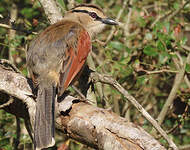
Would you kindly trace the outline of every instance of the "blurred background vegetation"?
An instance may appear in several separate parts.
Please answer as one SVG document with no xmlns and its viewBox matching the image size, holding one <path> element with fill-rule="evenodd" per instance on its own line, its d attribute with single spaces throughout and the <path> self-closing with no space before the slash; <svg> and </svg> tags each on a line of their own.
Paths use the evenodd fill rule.
<svg viewBox="0 0 190 150">
<path fill-rule="evenodd" d="M 163 123 L 161 122 L 163 128 L 179 147 L 183 149 L 185 145 L 190 150 L 190 71 L 190 62 L 187 58 L 190 52 L 190 0 L 102 0 L 75 0 L 74 4 L 89 3 L 96 4 L 103 8 L 105 13 L 110 17 L 115 18 L 121 23 L 119 27 L 108 28 L 93 41 L 93 48 L 92 57 L 98 72 L 111 75 L 131 94 L 135 97 L 142 106 L 156 119 L 159 115 L 163 107 L 169 96 L 173 94 L 172 103 L 167 114 L 164 118 Z M 0 0 L 0 59 L 8 59 L 17 66 L 22 73 L 27 76 L 25 52 L 30 41 L 36 36 L 33 32 L 38 33 L 50 24 L 45 15 L 43 9 L 37 0 Z M 95 91 L 97 106 L 105 108 L 111 108 L 114 112 L 138 125 L 142 126 L 148 133 L 154 133 L 151 125 L 119 92 L 107 85 L 100 85 L 102 92 L 96 92 L 97 88 L 95 84 Z M 16 118 L 3 110 L 0 110 L 0 150 L 13 150 L 16 136 Z M 57 146 L 59 150 L 69 149 L 73 150 L 92 149 L 75 141 L 64 138 L 60 134 L 57 139 Z M 31 141 L 21 120 L 22 125 L 19 149 L 31 149 Z M 68 1 L 64 0 L 55 0 L 63 14 L 70 7 Z M 165 140 L 156 134 L 156 138 L 166 147 L 168 146 Z M 1 24 L 10 25 L 18 30 L 11 30 Z M 174 79 L 180 80 L 180 84 L 174 85 Z M 177 75 L 182 72 L 183 77 L 181 81 Z M 170 92 L 175 86 L 174 93 Z"/>
</svg>

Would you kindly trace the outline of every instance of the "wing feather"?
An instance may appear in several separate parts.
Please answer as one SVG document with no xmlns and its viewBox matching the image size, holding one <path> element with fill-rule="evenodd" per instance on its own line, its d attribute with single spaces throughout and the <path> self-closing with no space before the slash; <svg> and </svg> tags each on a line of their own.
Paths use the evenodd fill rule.
<svg viewBox="0 0 190 150">
<path fill-rule="evenodd" d="M 27 62 L 30 69 L 29 71 L 33 79 L 36 83 L 40 80 L 42 80 L 45 78 L 49 81 L 56 82 L 59 87 L 58 88 L 59 93 L 62 94 L 65 90 L 70 84 L 74 78 L 82 68 L 84 64 L 88 54 L 91 49 L 91 41 L 90 37 L 88 33 L 84 28 L 84 27 L 77 23 L 66 20 L 62 21 L 50 26 L 39 35 L 31 44 L 28 50 L 27 55 Z"/>
<path fill-rule="evenodd" d="M 82 29 L 79 33 L 75 35 L 76 37 L 74 38 L 78 40 L 77 41 L 73 41 L 73 44 L 70 40 L 68 47 L 70 47 L 69 52 L 68 50 L 68 55 L 69 59 L 67 63 L 63 62 L 62 71 L 60 75 L 60 82 L 59 95 L 63 94 L 63 93 L 68 86 L 70 85 L 74 78 L 75 78 L 82 68 L 91 49 L 91 40 L 89 35 L 86 30 Z M 77 45 L 74 44 L 78 43 L 77 44 Z"/>
</svg>

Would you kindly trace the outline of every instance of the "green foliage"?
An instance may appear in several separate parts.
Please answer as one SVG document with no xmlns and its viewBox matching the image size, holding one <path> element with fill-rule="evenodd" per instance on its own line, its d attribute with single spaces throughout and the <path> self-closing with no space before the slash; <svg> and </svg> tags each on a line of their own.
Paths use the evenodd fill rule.
<svg viewBox="0 0 190 150">
<path fill-rule="evenodd" d="M 19 12 L 26 18 L 31 19 L 36 16 L 39 15 L 39 12 L 34 10 L 33 8 L 24 8 Z"/>
<path fill-rule="evenodd" d="M 144 49 L 143 51 L 146 55 L 151 56 L 157 56 L 158 54 L 157 50 L 152 46 L 151 45 L 147 45 Z"/>
<path fill-rule="evenodd" d="M 108 46 L 117 50 L 120 51 L 125 48 L 124 44 L 118 41 L 111 41 Z"/>
</svg>

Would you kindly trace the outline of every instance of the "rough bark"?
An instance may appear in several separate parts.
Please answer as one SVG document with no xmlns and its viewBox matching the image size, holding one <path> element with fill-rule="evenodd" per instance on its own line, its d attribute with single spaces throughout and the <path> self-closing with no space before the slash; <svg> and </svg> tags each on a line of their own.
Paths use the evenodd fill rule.
<svg viewBox="0 0 190 150">
<path fill-rule="evenodd" d="M 140 127 L 130 122 L 127 122 L 125 119 L 118 116 L 114 113 L 108 110 L 107 110 L 93 106 L 86 102 L 82 100 L 77 99 L 71 96 L 66 96 L 57 103 L 57 116 L 56 120 L 57 126 L 60 129 L 70 137 L 82 143 L 86 144 L 91 147 L 108 150 L 112 149 L 113 150 L 164 150 L 165 148 L 158 143 L 155 139 Z M 29 84 L 30 80 L 25 78 L 21 73 L 15 72 L 14 68 L 7 65 L 5 66 L 0 60 L 0 100 L 1 104 L 7 102 L 12 96 L 15 100 L 7 106 L 3 107 L 4 110 L 17 116 L 29 121 L 29 117 L 33 116 L 35 111 L 35 101 L 33 98 L 31 86 Z"/>
<path fill-rule="evenodd" d="M 52 0 L 39 0 L 39 1 L 43 7 L 46 15 L 47 15 L 48 20 L 52 23 L 51 24 L 55 23 L 60 20 L 62 19 L 62 15 L 57 6 L 56 7 L 56 2 Z"/>
</svg>

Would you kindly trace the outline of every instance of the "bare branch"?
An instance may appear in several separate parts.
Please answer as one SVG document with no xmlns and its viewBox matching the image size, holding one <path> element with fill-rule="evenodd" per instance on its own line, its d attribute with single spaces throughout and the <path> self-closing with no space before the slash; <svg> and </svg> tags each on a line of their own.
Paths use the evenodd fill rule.
<svg viewBox="0 0 190 150">
<path fill-rule="evenodd" d="M 143 68 L 143 72 L 144 71 L 148 74 L 157 74 L 165 72 L 172 73 L 178 73 L 178 71 L 170 70 L 164 69 L 152 71 L 144 70 Z"/>
<path fill-rule="evenodd" d="M 15 37 L 16 31 L 11 29 L 9 29 L 9 34 L 8 35 L 10 43 L 9 44 L 10 48 L 9 46 L 9 59 L 13 64 L 14 62 L 14 58 L 13 60 L 12 54 L 15 50 L 15 48 L 11 42 Z M 10 14 L 10 18 L 9 23 L 11 26 L 11 23 L 16 21 L 17 17 L 18 11 L 17 7 L 15 3 L 12 3 Z"/>
<path fill-rule="evenodd" d="M 0 62 L 0 91 L 7 94 L 12 96 L 18 99 L 23 100 L 23 103 L 27 103 L 26 104 L 29 109 L 28 110 L 30 114 L 31 123 L 33 123 L 35 115 L 35 102 L 32 98 L 31 96 L 33 95 L 32 92 L 32 91 L 28 83 L 28 79 L 27 81 L 26 78 L 20 74 L 15 72 L 12 71 L 14 71 L 12 68 L 1 65 L 3 64 L 1 60 Z M 15 88 L 16 87 L 18 88 Z"/>
<path fill-rule="evenodd" d="M 123 2 L 123 6 L 122 7 L 118 13 L 116 19 L 116 21 L 120 21 L 119 20 L 123 12 L 127 5 L 128 0 L 126 0 Z M 110 32 L 110 33 L 107 38 L 105 43 L 103 44 L 105 45 L 113 38 L 116 28 L 113 26 Z M 119 26 L 122 26 L 120 24 L 119 22 Z"/>
<path fill-rule="evenodd" d="M 79 106 L 76 106 L 81 103 L 79 103 L 74 104 L 72 102 L 72 108 L 70 108 L 69 116 L 63 111 L 62 111 L 59 106 L 60 112 L 64 112 L 62 116 L 63 118 L 63 116 L 67 117 L 67 120 L 65 119 L 58 119 L 58 122 L 62 124 L 59 125 L 62 125 L 64 123 L 62 121 L 69 121 L 67 122 L 66 123 L 66 128 L 64 125 L 64 129 L 67 129 L 67 133 L 72 137 L 92 146 L 95 145 L 94 147 L 98 146 L 98 148 L 106 148 L 101 146 L 109 146 L 113 144 L 107 143 L 107 142 L 111 141 L 115 141 L 116 142 L 115 146 L 117 145 L 122 146 L 126 146 L 121 144 L 125 138 L 125 137 L 119 135 L 115 135 L 115 130 L 114 132 L 111 125 L 110 128 L 104 127 L 107 129 L 105 133 L 100 136 L 101 138 L 104 134 L 107 138 L 103 139 L 96 136 L 95 140 L 93 137 L 96 135 L 99 135 L 97 131 L 91 130 L 91 127 L 97 129 L 99 128 L 96 126 L 91 122 L 90 123 L 91 126 L 84 126 L 87 125 L 87 124 L 85 119 L 89 117 L 88 116 L 90 112 L 86 113 L 88 114 L 83 114 L 84 111 L 85 113 L 86 108 L 90 107 L 91 105 L 75 112 Z M 157 123 L 144 109 L 131 95 L 129 95 L 127 91 L 122 87 L 114 80 L 110 80 L 110 78 L 103 78 L 104 80 L 99 79 L 99 81 L 103 82 L 104 83 L 110 84 L 116 88 L 119 91 L 130 101 L 131 101 L 134 106 L 146 117 L 161 134 L 168 142 L 170 146 L 171 147 L 175 150 L 177 150 L 177 148 L 175 144 L 174 144 L 172 140 L 170 140 L 166 133 L 164 131 Z M 54 23 L 61 19 L 62 17 L 58 11 L 57 12 L 56 4 L 51 4 L 54 2 L 51 0 L 39 0 L 43 6 L 46 14 L 48 17 L 51 23 Z M 135 146 L 135 149 L 147 149 L 146 145 L 149 145 L 147 144 L 148 143 L 144 144 L 140 143 L 142 144 L 138 144 L 138 146 Z M 71 117 L 73 110 L 76 114 L 76 116 L 80 116 L 77 120 L 78 121 L 71 121 L 70 123 L 70 119 L 76 119 Z M 93 115 L 93 117 L 88 118 L 93 119 L 91 121 L 97 120 L 97 122 L 99 118 L 92 118 L 97 115 Z M 132 141 L 133 144 L 141 140 L 133 141 L 131 137 L 129 144 Z M 89 135 L 90 138 L 86 140 L 86 135 Z M 84 119 L 84 125 L 81 121 L 81 119 Z M 117 138 L 119 138 L 119 144 L 117 144 Z M 113 125 L 115 121 L 114 120 L 110 123 Z M 100 113 L 96 108 L 96 112 Z M 98 142 L 102 143 L 99 146 Z M 131 132 L 129 132 L 127 130 L 126 134 Z M 118 128 L 118 133 L 120 129 L 121 128 Z M 94 132 L 86 132 L 88 131 L 92 131 Z M 71 130 L 74 128 L 76 130 Z M 139 137 L 139 135 L 136 137 L 135 138 Z M 81 117 L 79 114 L 81 113 Z M 109 147 L 109 149 L 113 149 L 111 148 Z M 158 149 L 162 149 L 162 146 L 161 148 Z M 53 12 L 56 11 L 55 13 Z M 59 15 L 56 14 L 58 13 Z M 93 134 L 96 133 L 95 135 Z M 155 144 L 154 147 L 155 149 Z"/>
<path fill-rule="evenodd" d="M 123 150 L 127 149 L 134 150 L 165 150 L 165 148 L 158 143 L 154 138 L 147 133 L 140 127 L 131 123 L 111 112 L 91 105 L 86 102 L 80 100 L 70 96 L 68 96 L 60 102 L 57 103 L 57 107 L 58 113 L 56 121 L 57 127 L 65 133 L 66 132 L 68 136 L 81 142 L 95 148 L 108 150 L 113 149 L 118 149 Z M 17 116 L 21 117 L 19 113 L 22 115 L 24 110 L 20 108 L 29 109 L 29 111 L 35 102 L 31 96 L 31 89 L 26 78 L 23 77 L 20 73 L 16 73 L 8 68 L 4 66 L 0 65 L 0 97 L 4 93 L 19 99 L 13 101 L 15 102 L 11 104 L 5 110 Z M 21 111 L 9 111 L 14 104 L 14 108 L 16 107 Z M 27 107 L 17 106 L 20 105 L 24 105 L 26 103 Z"/>
<path fill-rule="evenodd" d="M 186 145 L 184 145 L 179 147 L 180 150 L 189 150 L 190 148 L 190 144 Z"/>
<path fill-rule="evenodd" d="M 153 125 L 162 136 L 166 139 L 172 149 L 173 148 L 174 150 L 178 150 L 178 149 L 174 142 L 170 139 L 166 133 L 159 125 L 150 115 L 137 101 L 134 97 L 129 94 L 118 82 L 109 76 L 105 75 L 102 75 L 97 73 L 93 73 L 91 74 L 92 80 L 93 78 L 96 82 L 97 81 L 108 84 L 112 86 L 117 89 L 120 93 L 124 95 L 124 97 L 128 99 L 137 109 L 137 110 L 141 112 L 144 117 Z"/>
<path fill-rule="evenodd" d="M 57 120 L 62 130 L 66 131 L 67 135 L 78 141 L 79 141 L 97 149 L 102 149 L 106 150 L 117 149 L 122 150 L 126 149 L 135 150 L 139 150 L 143 149 L 146 150 L 157 149 L 161 150 L 165 148 L 157 145 L 155 140 L 150 138 L 147 133 L 145 133 L 143 129 L 137 126 L 132 123 L 128 122 L 123 118 L 120 117 L 115 114 L 104 109 L 93 106 L 86 103 L 79 102 L 72 105 L 72 109 L 66 116 L 62 116 L 59 118 Z M 66 100 L 64 98 L 63 103 L 59 105 L 59 109 L 61 109 L 61 105 L 64 107 L 65 106 L 64 101 L 66 104 Z"/>
<path fill-rule="evenodd" d="M 129 26 L 131 22 L 132 8 L 129 8 L 129 12 L 127 18 L 127 19 L 124 26 L 124 33 L 127 38 L 129 35 Z M 132 7 L 133 0 L 130 0 L 130 4 Z M 127 45 L 128 47 L 128 44 Z"/>
<path fill-rule="evenodd" d="M 184 9 L 185 6 L 190 3 L 190 1 L 188 0 L 183 4 L 176 10 L 171 14 L 169 15 L 167 19 L 170 20 L 175 16 L 183 9 Z"/>
<path fill-rule="evenodd" d="M 57 6 L 56 7 L 56 2 L 53 0 L 39 0 L 39 1 L 43 7 L 46 15 L 49 20 L 51 24 L 55 23 L 60 20 L 62 19 L 62 15 Z"/>
<path fill-rule="evenodd" d="M 0 109 L 1 109 L 8 106 L 12 103 L 13 103 L 14 99 L 12 98 L 10 98 L 7 102 L 1 105 L 0 104 Z"/>
<path fill-rule="evenodd" d="M 20 118 L 16 117 L 16 127 L 17 125 L 16 130 L 16 138 L 14 138 L 14 150 L 17 150 L 20 142 L 20 137 L 21 129 L 20 125 L 21 121 L 20 123 Z"/>
<path fill-rule="evenodd" d="M 8 29 L 16 30 L 21 32 L 30 33 L 37 35 L 39 33 L 35 32 L 29 32 L 28 30 L 18 29 L 14 27 L 13 27 L 10 25 L 0 23 L 0 27 Z M 8 46 L 8 45 L 7 44 L 7 46 Z"/>
<path fill-rule="evenodd" d="M 176 15 L 183 9 L 184 9 L 184 8 L 190 1 L 189 0 L 187 1 L 183 4 L 176 10 L 174 12 L 170 11 L 169 11 L 162 15 L 158 17 L 157 18 L 152 24 L 151 27 L 152 29 L 156 24 L 157 22 L 164 18 L 168 19 L 168 22 L 170 20 Z"/>
<path fill-rule="evenodd" d="M 163 107 L 157 119 L 159 124 L 163 124 L 162 123 L 166 115 L 169 108 L 173 102 L 174 99 L 181 83 L 184 77 L 185 71 L 185 69 L 187 61 L 189 61 L 190 57 L 190 52 L 187 57 L 186 61 L 180 69 L 178 74 L 176 74 L 175 80 L 171 91 L 166 102 Z"/>
</svg>

